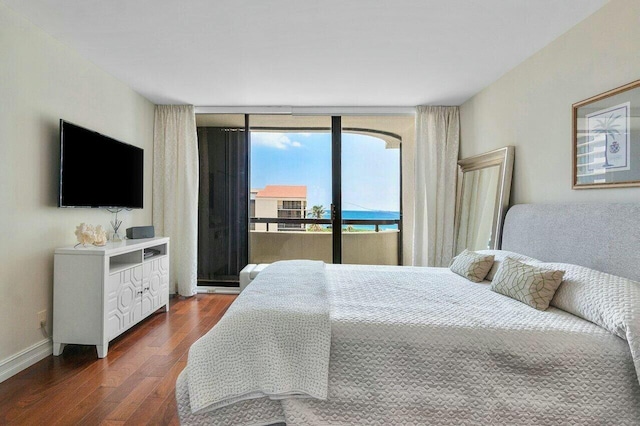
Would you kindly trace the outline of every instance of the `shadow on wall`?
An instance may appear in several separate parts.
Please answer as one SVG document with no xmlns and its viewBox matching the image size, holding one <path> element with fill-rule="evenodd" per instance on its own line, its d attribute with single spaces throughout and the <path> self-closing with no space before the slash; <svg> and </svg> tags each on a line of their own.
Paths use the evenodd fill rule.
<svg viewBox="0 0 640 426">
<path fill-rule="evenodd" d="M 56 121 L 50 117 L 41 117 L 43 141 L 45 146 L 40 159 L 40 169 L 42 173 L 41 179 L 46 179 L 46 183 L 41 180 L 40 191 L 44 191 L 39 198 L 42 204 L 48 207 L 58 207 L 59 201 L 60 161 L 60 133 L 59 121 Z"/>
</svg>

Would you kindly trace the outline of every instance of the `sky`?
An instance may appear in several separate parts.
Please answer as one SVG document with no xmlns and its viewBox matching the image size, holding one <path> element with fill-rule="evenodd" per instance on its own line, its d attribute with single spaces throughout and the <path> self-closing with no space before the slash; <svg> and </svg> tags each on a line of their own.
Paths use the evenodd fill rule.
<svg viewBox="0 0 640 426">
<path fill-rule="evenodd" d="M 309 206 L 321 204 L 327 209 L 331 203 L 331 133 L 280 133 L 251 131 L 251 188 L 258 189 L 263 188 L 267 185 L 307 185 L 307 200 Z M 385 142 L 377 138 L 360 134 L 342 133 L 342 184 L 343 210 L 370 210 L 399 211 L 399 149 L 385 149 Z"/>
</svg>

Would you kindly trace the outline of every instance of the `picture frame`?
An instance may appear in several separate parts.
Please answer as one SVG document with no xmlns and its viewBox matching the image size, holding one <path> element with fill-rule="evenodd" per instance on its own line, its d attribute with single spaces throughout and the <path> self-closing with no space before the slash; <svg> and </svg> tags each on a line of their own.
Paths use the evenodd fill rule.
<svg viewBox="0 0 640 426">
<path fill-rule="evenodd" d="M 640 186 L 640 79 L 636 81 L 576 103 L 572 105 L 573 127 L 572 137 L 573 189 L 580 189 Z"/>
</svg>

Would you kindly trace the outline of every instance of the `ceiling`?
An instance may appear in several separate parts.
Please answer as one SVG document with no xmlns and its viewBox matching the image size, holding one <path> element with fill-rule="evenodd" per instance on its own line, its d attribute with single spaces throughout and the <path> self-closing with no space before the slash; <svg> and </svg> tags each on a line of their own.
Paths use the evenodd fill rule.
<svg viewBox="0 0 640 426">
<path fill-rule="evenodd" d="M 25 17 L 155 103 L 185 103 L 203 106 L 410 106 L 424 104 L 459 105 L 605 4 L 607 0 L 276 0 L 0 0 Z"/>
</svg>

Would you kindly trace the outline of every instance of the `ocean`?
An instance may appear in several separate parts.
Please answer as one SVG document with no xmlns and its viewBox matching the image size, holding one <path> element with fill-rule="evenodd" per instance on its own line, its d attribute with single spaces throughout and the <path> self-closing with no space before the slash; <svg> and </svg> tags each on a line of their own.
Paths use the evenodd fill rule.
<svg viewBox="0 0 640 426">
<path fill-rule="evenodd" d="M 373 220 L 377 219 L 386 220 L 396 220 L 400 218 L 400 213 L 392 211 L 373 211 L 351 210 L 343 210 L 342 215 L 344 219 L 360 219 Z M 368 230 L 372 231 L 375 230 L 375 225 L 350 225 L 357 230 Z M 379 225 L 379 230 L 397 230 L 398 226 L 394 224 L 390 225 Z M 325 212 L 324 218 L 330 218 L 330 212 Z M 343 225 L 343 229 L 347 227 L 349 225 Z"/>
</svg>

